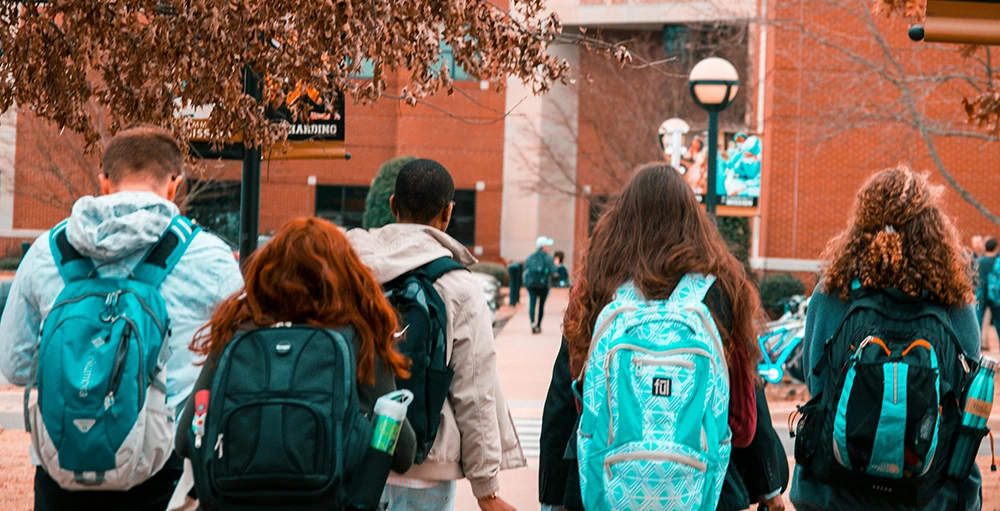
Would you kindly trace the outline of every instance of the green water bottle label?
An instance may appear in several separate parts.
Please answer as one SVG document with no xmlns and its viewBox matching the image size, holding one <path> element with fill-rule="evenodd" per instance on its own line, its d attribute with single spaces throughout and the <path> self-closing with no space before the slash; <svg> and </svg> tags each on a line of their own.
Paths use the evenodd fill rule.
<svg viewBox="0 0 1000 511">
<path fill-rule="evenodd" d="M 392 455 L 394 452 L 402 424 L 391 417 L 383 416 L 379 416 L 375 428 L 372 439 L 371 447 L 378 450 L 386 453 Z"/>
</svg>

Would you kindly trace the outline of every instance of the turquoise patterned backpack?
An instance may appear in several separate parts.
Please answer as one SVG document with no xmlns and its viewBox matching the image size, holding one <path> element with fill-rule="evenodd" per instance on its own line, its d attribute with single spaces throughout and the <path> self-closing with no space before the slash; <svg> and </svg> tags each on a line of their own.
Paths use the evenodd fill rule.
<svg viewBox="0 0 1000 511">
<path fill-rule="evenodd" d="M 692 274 L 684 276 L 667 301 L 646 301 L 632 282 L 624 284 L 598 318 L 584 379 L 583 411 L 578 436 L 578 451 L 582 494 L 587 511 L 617 510 L 715 510 L 729 462 L 732 436 L 728 426 L 729 383 L 727 366 L 718 330 L 703 300 L 715 277 Z"/>
</svg>

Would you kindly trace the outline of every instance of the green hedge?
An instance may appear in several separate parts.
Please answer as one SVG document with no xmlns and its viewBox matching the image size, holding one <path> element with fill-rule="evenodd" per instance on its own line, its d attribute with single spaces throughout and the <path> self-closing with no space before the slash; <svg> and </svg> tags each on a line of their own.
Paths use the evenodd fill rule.
<svg viewBox="0 0 1000 511">
<path fill-rule="evenodd" d="M 751 230 L 749 219 L 745 217 L 718 217 L 718 226 L 720 233 L 729 246 L 730 250 L 733 254 L 744 266 L 748 275 L 753 279 L 755 275 L 750 268 Z"/>
<path fill-rule="evenodd" d="M 415 160 L 415 156 L 404 156 L 391 159 L 383 164 L 379 169 L 366 197 L 365 206 L 362 222 L 362 227 L 368 229 L 381 227 L 396 222 L 388 202 L 394 192 L 396 179 L 401 168 L 411 161 Z"/>
<path fill-rule="evenodd" d="M 764 275 L 761 279 L 759 285 L 759 289 L 762 306 L 771 318 L 775 319 L 785 312 L 783 308 L 779 303 L 783 300 L 795 295 L 801 295 L 805 293 L 805 285 L 801 280 L 789 273 L 777 273 Z"/>
<path fill-rule="evenodd" d="M 507 269 L 504 265 L 497 263 L 480 262 L 469 267 L 469 270 L 480 273 L 483 273 L 495 277 L 503 285 L 507 285 L 507 275 L 508 277 Z"/>
<path fill-rule="evenodd" d="M 21 261 L 21 257 L 7 256 L 0 259 L 0 270 L 9 271 L 15 271 L 18 267 Z"/>
</svg>

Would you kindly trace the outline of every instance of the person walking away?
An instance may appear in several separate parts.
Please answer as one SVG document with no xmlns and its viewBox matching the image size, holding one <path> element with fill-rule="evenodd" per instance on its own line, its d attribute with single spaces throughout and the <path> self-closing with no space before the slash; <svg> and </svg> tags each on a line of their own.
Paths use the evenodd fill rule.
<svg viewBox="0 0 1000 511">
<path fill-rule="evenodd" d="M 796 510 L 861 509 L 902 510 L 979 510 L 981 506 L 981 477 L 976 466 L 949 467 L 960 418 L 959 405 L 968 375 L 976 369 L 980 351 L 980 335 L 973 305 L 974 291 L 960 239 L 951 219 L 940 210 L 941 188 L 932 186 L 925 177 L 901 166 L 876 173 L 861 187 L 844 231 L 830 241 L 823 256 L 825 271 L 810 301 L 804 336 L 803 364 L 808 370 L 807 386 L 813 398 L 800 409 L 801 416 L 794 426 L 796 463 L 790 497 Z M 947 476 L 950 468 L 972 474 L 958 481 Z"/>
<path fill-rule="evenodd" d="M 524 271 L 524 284 L 529 294 L 529 315 L 533 334 L 541 333 L 541 326 L 544 313 L 545 303 L 551 287 L 551 276 L 557 271 L 553 257 L 546 251 L 555 243 L 552 239 L 541 235 L 536 241 L 536 251 L 526 259 Z"/>
<path fill-rule="evenodd" d="M 997 256 L 1000 246 L 995 238 L 989 236 L 984 243 L 984 253 L 978 260 L 977 303 L 977 316 L 984 333 L 983 349 L 988 349 L 986 332 L 991 325 L 996 326 L 998 322 L 998 314 L 1000 314 L 1000 265 L 996 264 Z M 986 310 L 990 311 L 990 319 L 984 324 Z"/>
<path fill-rule="evenodd" d="M 565 265 L 565 253 L 561 251 L 556 251 L 553 256 L 554 263 L 556 267 L 556 271 L 552 276 L 553 286 L 561 288 L 565 288 L 570 286 L 568 270 Z"/>
<path fill-rule="evenodd" d="M 395 377 L 407 378 L 409 362 L 396 348 L 397 317 L 374 278 L 337 227 L 319 218 L 298 218 L 287 223 L 249 260 L 243 292 L 226 299 L 192 343 L 191 350 L 207 358 L 178 426 L 177 453 L 192 460 L 201 509 L 346 509 L 350 502 L 378 503 L 389 468 L 380 474 L 365 471 L 376 399 L 396 391 Z M 417 443 L 412 429 L 404 419 L 391 459 L 391 469 L 405 473 L 412 464 Z M 317 497 L 317 481 L 341 481 Z M 224 455 L 235 464 L 213 464 L 213 458 Z M 315 457 L 330 461 L 313 465 Z M 268 438 L 267 447 L 260 445 L 260 438 Z M 341 490 L 350 500 L 337 497 Z"/>
<path fill-rule="evenodd" d="M 650 164 L 637 169 L 615 203 L 597 222 L 567 314 L 565 335 L 569 343 L 571 370 L 578 383 L 582 379 L 582 412 L 576 442 L 583 503 L 588 511 L 631 509 L 715 510 L 725 481 L 732 447 L 747 447 L 753 439 L 757 420 L 754 388 L 758 325 L 763 317 L 756 289 L 683 178 L 667 164 Z"/>
<path fill-rule="evenodd" d="M 490 313 L 477 280 L 462 269 L 443 273 L 433 281 L 433 289 L 445 306 L 447 367 L 453 374 L 440 414 L 429 409 L 427 413 L 440 417 L 440 424 L 425 459 L 404 473 L 391 475 L 387 484 L 385 499 L 390 511 L 453 510 L 458 479 L 468 479 L 479 506 L 483 511 L 507 511 L 513 508 L 499 497 L 500 491 L 499 470 L 523 467 L 526 463 L 497 375 L 496 357 Z M 355 228 L 346 234 L 365 264 L 384 287 L 444 258 L 468 266 L 476 261 L 463 245 L 445 233 L 451 218 L 454 184 L 450 174 L 438 162 L 422 159 L 408 163 L 400 170 L 390 205 L 398 223 L 367 231 Z M 402 387 L 408 382 L 396 381 Z"/>
<path fill-rule="evenodd" d="M 113 137 L 103 155 L 99 179 L 102 196 L 79 198 L 68 219 L 36 239 L 19 267 L 0 324 L 0 370 L 12 383 L 28 387 L 30 394 L 26 425 L 32 436 L 32 459 L 36 466 L 34 492 L 35 510 L 96 509 L 165 510 L 183 469 L 182 460 L 173 454 L 174 416 L 188 397 L 197 378 L 199 357 L 187 349 L 196 331 L 209 320 L 219 303 L 242 286 L 242 276 L 227 244 L 181 217 L 173 201 L 184 179 L 181 147 L 165 130 L 141 125 L 124 131 Z"/>
</svg>

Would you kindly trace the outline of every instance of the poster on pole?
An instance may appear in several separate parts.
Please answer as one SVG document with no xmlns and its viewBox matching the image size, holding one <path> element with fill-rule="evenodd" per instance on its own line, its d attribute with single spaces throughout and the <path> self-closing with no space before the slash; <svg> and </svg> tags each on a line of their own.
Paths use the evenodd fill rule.
<svg viewBox="0 0 1000 511">
<path fill-rule="evenodd" d="M 759 203 L 761 182 L 762 143 L 761 136 L 747 132 L 734 132 L 720 131 L 719 136 L 719 151 L 717 168 L 716 191 L 720 216 L 753 216 L 757 214 Z M 659 137 L 668 162 L 674 154 L 681 153 L 680 161 L 677 167 L 702 203 L 707 190 L 708 166 L 707 132 L 691 130 L 680 139 L 684 144 L 680 147 L 670 147 L 677 144 L 678 137 Z"/>
<path fill-rule="evenodd" d="M 278 160 L 301 159 L 348 159 L 345 144 L 344 96 L 340 93 L 333 102 L 323 100 L 315 89 L 309 86 L 303 86 L 287 96 L 279 106 L 267 108 L 266 115 L 273 122 L 285 122 L 290 124 L 287 140 L 283 143 L 262 149 L 262 159 Z M 191 123 L 193 135 L 190 139 L 190 146 L 199 157 L 207 159 L 243 159 L 242 135 L 237 134 L 220 146 L 213 148 L 207 126 L 214 104 L 205 106 L 178 108 L 177 115 L 187 118 Z M 305 122 L 295 121 L 291 108 L 297 105 L 303 105 L 308 113 Z"/>
</svg>

